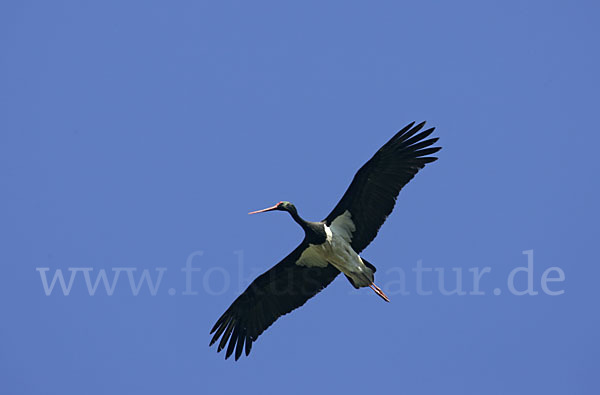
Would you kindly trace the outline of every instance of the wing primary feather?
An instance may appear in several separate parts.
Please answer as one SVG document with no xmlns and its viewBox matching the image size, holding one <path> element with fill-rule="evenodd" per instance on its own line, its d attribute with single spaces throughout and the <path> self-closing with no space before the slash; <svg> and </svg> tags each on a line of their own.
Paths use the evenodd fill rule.
<svg viewBox="0 0 600 395">
<path fill-rule="evenodd" d="M 425 124 L 425 121 L 423 121 L 412 128 L 405 133 L 401 136 L 402 140 L 400 141 L 405 141 L 422 129 Z M 391 140 L 395 140 L 394 138 Z"/>
<path fill-rule="evenodd" d="M 250 337 L 246 337 L 245 346 L 245 355 L 248 356 L 251 350 L 253 341 Z"/>
<path fill-rule="evenodd" d="M 411 146 L 410 145 L 410 149 L 415 151 L 429 146 L 434 144 L 435 143 L 440 139 L 438 138 L 434 138 L 426 140 L 417 143 Z"/>
<path fill-rule="evenodd" d="M 238 335 L 239 337 L 240 326 L 236 326 L 234 330 L 228 345 L 226 352 L 225 359 L 228 359 L 232 354 L 235 348 L 237 341 Z"/>
<path fill-rule="evenodd" d="M 424 157 L 426 158 L 421 158 L 423 164 L 427 164 L 435 161 L 438 160 L 438 157 Z"/>
<path fill-rule="evenodd" d="M 414 153 L 416 157 L 420 157 L 432 154 L 437 152 L 442 148 L 440 147 L 434 147 L 432 148 L 427 148 L 420 150 L 414 152 Z"/>
<path fill-rule="evenodd" d="M 415 120 L 407 125 L 395 134 L 390 140 L 391 141 L 396 139 L 404 135 L 415 123 Z"/>
<path fill-rule="evenodd" d="M 402 147 L 409 147 L 413 144 L 418 142 L 428 137 L 435 130 L 434 128 L 430 128 L 418 134 L 407 140 L 406 140 L 402 143 Z"/>
<path fill-rule="evenodd" d="M 227 314 L 226 313 L 221 316 L 212 328 L 210 332 L 211 334 L 217 330 L 217 328 L 227 319 L 225 318 L 229 318 Z"/>
<path fill-rule="evenodd" d="M 233 318 L 229 323 L 225 332 L 222 337 L 218 347 L 218 351 L 221 351 L 225 347 L 233 329 L 234 329 L 234 324 L 235 320 Z"/>
<path fill-rule="evenodd" d="M 218 339 L 224 331 L 226 328 L 229 321 L 225 322 L 222 322 L 221 325 L 216 332 L 211 341 L 209 345 L 210 346 L 212 346 Z"/>
<path fill-rule="evenodd" d="M 246 328 L 242 328 L 238 336 L 236 348 L 235 353 L 235 358 L 236 362 L 239 359 L 243 352 L 244 344 L 246 337 Z"/>
</svg>

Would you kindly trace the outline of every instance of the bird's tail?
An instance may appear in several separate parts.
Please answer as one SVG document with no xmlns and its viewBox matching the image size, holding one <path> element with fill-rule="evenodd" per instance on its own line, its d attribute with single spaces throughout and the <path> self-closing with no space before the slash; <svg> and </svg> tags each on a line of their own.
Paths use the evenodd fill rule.
<svg viewBox="0 0 600 395">
<path fill-rule="evenodd" d="M 374 274 L 377 270 L 375 266 L 370 263 L 365 259 L 361 257 L 362 262 L 370 269 L 371 269 Z"/>
<path fill-rule="evenodd" d="M 364 287 L 368 286 L 380 297 L 387 302 L 390 302 L 390 299 L 385 294 L 374 282 L 374 275 L 372 274 L 376 272 L 375 266 L 370 263 L 365 259 L 361 257 L 362 262 L 364 263 L 367 268 L 371 270 L 370 276 L 363 275 L 361 279 L 359 277 L 360 283 L 355 282 L 353 278 L 346 274 L 346 277 L 352 285 L 356 288 Z"/>
</svg>

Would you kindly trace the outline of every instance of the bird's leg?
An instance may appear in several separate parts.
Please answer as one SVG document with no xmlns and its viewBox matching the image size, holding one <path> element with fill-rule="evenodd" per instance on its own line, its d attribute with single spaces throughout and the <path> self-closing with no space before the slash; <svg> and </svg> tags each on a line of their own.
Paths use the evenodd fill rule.
<svg viewBox="0 0 600 395">
<path fill-rule="evenodd" d="M 373 283 L 368 286 L 374 291 L 374 292 L 387 302 L 390 302 L 390 300 L 385 294 L 378 286 Z"/>
</svg>

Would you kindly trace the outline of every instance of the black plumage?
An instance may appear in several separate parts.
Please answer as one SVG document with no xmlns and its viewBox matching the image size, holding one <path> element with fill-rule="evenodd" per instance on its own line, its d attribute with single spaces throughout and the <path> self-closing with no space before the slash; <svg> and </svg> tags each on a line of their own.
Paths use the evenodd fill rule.
<svg viewBox="0 0 600 395">
<path fill-rule="evenodd" d="M 295 264 L 308 244 L 303 242 L 293 252 L 272 268 L 255 279 L 245 291 L 237 298 L 216 323 L 212 329 L 213 336 L 210 345 L 214 344 L 223 334 L 217 350 L 221 352 L 231 334 L 231 338 L 226 353 L 226 359 L 233 353 L 234 347 L 237 343 L 235 356 L 237 360 L 241 355 L 245 343 L 246 356 L 250 352 L 253 342 L 278 318 L 301 306 L 324 288 L 341 272 L 331 265 L 320 267 L 303 267 Z M 229 328 L 234 327 L 238 329 L 232 333 Z"/>
<path fill-rule="evenodd" d="M 401 130 L 382 147 L 376 153 L 368 162 L 359 169 L 349 187 L 339 202 L 325 220 L 326 225 L 330 225 L 334 219 L 348 210 L 356 227 L 351 244 L 355 252 L 360 253 L 376 236 L 380 228 L 393 209 L 399 192 L 415 175 L 421 169 L 428 163 L 435 161 L 436 157 L 427 156 L 439 151 L 441 147 L 426 148 L 437 142 L 438 138 L 426 139 L 435 129 L 431 128 L 417 134 L 424 126 L 424 121 L 413 128 L 414 122 Z"/>
<path fill-rule="evenodd" d="M 250 352 L 254 341 L 278 318 L 301 306 L 333 281 L 341 271 L 324 261 L 322 266 L 301 266 L 297 264 L 303 252 L 312 244 L 322 243 L 324 239 L 324 225 L 330 226 L 337 217 L 349 210 L 356 229 L 352 234 L 351 247 L 359 254 L 376 236 L 379 229 L 393 209 L 398 194 L 402 187 L 408 183 L 421 168 L 438 158 L 428 156 L 440 150 L 440 147 L 431 147 L 438 139 L 428 139 L 434 128 L 418 133 L 423 127 L 425 122 L 413 127 L 414 121 L 401 130 L 384 145 L 357 173 L 340 201 L 323 222 L 309 222 L 300 218 L 294 206 L 287 202 L 281 202 L 271 208 L 260 211 L 275 210 L 288 211 L 294 219 L 305 231 L 306 237 L 299 246 L 279 263 L 255 279 L 249 286 L 232 304 L 219 319 L 211 330 L 213 337 L 210 346 L 219 341 L 218 352 L 227 346 L 226 359 L 235 352 L 236 361 L 245 350 L 247 356 Z M 365 261 L 374 272 L 375 267 Z"/>
</svg>

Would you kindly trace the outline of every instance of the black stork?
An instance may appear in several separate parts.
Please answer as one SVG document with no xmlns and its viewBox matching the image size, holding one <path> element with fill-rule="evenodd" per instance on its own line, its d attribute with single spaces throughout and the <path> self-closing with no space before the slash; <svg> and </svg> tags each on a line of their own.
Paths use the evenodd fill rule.
<svg viewBox="0 0 600 395">
<path fill-rule="evenodd" d="M 227 347 L 225 358 L 229 358 L 235 350 L 235 360 L 239 359 L 244 349 L 247 356 L 250 352 L 253 342 L 272 324 L 280 317 L 299 307 L 331 283 L 341 271 L 355 288 L 369 287 L 388 303 L 388 297 L 374 283 L 375 266 L 359 255 L 377 235 L 378 231 L 392 210 L 400 190 L 427 164 L 438 159 L 429 155 L 439 151 L 442 147 L 431 147 L 439 138 L 426 139 L 433 133 L 434 127 L 420 132 L 426 122 L 414 126 L 414 122 L 402 129 L 383 146 L 376 153 L 357 173 L 347 190 L 335 208 L 323 221 L 313 222 L 302 219 L 291 202 L 282 201 L 271 207 L 248 214 L 272 211 L 287 211 L 305 232 L 305 238 L 297 248 L 275 266 L 255 279 L 221 316 L 211 330 L 212 337 L 211 346 L 220 339 L 217 352 Z"/>
</svg>

